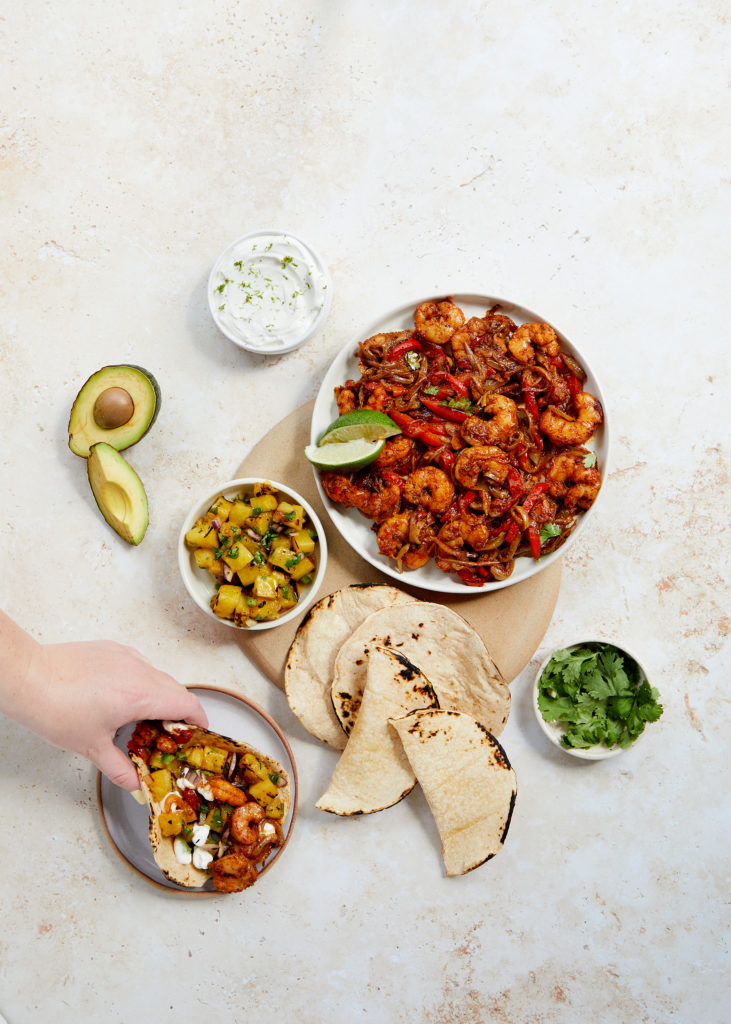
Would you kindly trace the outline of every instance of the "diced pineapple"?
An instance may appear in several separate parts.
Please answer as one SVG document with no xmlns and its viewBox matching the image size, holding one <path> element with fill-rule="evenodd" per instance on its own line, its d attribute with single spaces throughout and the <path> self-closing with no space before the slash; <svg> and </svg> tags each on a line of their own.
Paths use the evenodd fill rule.
<svg viewBox="0 0 731 1024">
<path fill-rule="evenodd" d="M 224 562 L 236 573 L 252 562 L 253 556 L 252 552 L 243 544 L 236 541 L 225 552 L 222 557 Z"/>
<path fill-rule="evenodd" d="M 219 520 L 222 523 L 228 519 L 229 514 L 232 504 L 233 503 L 221 495 L 213 503 L 210 507 L 209 513 Z"/>
<path fill-rule="evenodd" d="M 240 583 L 245 587 L 251 586 L 257 578 L 260 572 L 260 567 L 252 562 L 252 563 L 237 571 L 237 575 Z"/>
<path fill-rule="evenodd" d="M 278 548 L 270 550 L 268 561 L 273 565 L 288 572 L 287 563 L 292 561 L 294 553 L 291 547 L 289 545 L 285 546 L 279 546 Z"/>
<path fill-rule="evenodd" d="M 305 519 L 305 514 L 303 506 L 285 501 L 281 501 L 277 506 L 274 515 L 274 519 L 278 522 L 300 530 L 304 525 Z"/>
<path fill-rule="evenodd" d="M 278 589 L 278 596 L 282 610 L 288 610 L 298 604 L 298 595 L 295 584 L 290 583 L 286 583 Z"/>
<path fill-rule="evenodd" d="M 254 516 L 249 521 L 248 526 L 260 535 L 265 534 L 271 524 L 273 512 L 268 510 L 265 510 Z"/>
<path fill-rule="evenodd" d="M 269 600 L 257 601 L 257 605 L 249 610 L 250 614 L 249 617 L 257 621 L 266 621 L 276 619 L 280 613 L 280 603 L 278 599 L 271 599 Z"/>
<path fill-rule="evenodd" d="M 179 835 L 183 827 L 183 817 L 181 813 L 177 811 L 173 811 L 169 813 L 162 813 L 158 815 L 157 819 L 162 836 L 171 837 Z"/>
<path fill-rule="evenodd" d="M 277 597 L 277 581 L 273 574 L 265 571 L 262 571 L 253 584 L 253 592 L 256 598 L 269 599 Z"/>
<path fill-rule="evenodd" d="M 224 749 L 206 745 L 203 749 L 202 768 L 209 771 L 219 774 L 223 771 L 228 754 L 228 752 Z"/>
<path fill-rule="evenodd" d="M 276 785 L 268 777 L 258 781 L 249 787 L 249 795 L 260 804 L 268 804 L 272 798 L 277 796 L 278 791 Z"/>
<path fill-rule="evenodd" d="M 203 746 L 193 746 L 185 748 L 181 752 L 184 756 L 180 759 L 184 759 L 189 766 L 196 768 L 202 767 L 204 751 Z"/>
<path fill-rule="evenodd" d="M 218 536 L 216 530 L 200 518 L 193 527 L 186 533 L 185 538 L 187 546 L 194 548 L 207 548 L 214 549 L 218 548 L 219 544 Z"/>
<path fill-rule="evenodd" d="M 222 524 L 218 532 L 219 534 L 219 539 L 223 541 L 224 538 L 238 538 L 241 534 L 241 527 L 228 521 Z"/>
<path fill-rule="evenodd" d="M 290 548 L 291 546 L 289 537 L 285 534 L 281 534 L 274 537 L 269 546 L 269 551 L 275 551 L 281 548 Z"/>
<path fill-rule="evenodd" d="M 227 585 L 225 584 L 220 587 L 215 595 L 211 599 L 211 607 L 214 613 L 219 617 L 227 619 L 233 618 L 238 601 L 242 593 L 241 587 L 233 585 Z"/>
<path fill-rule="evenodd" d="M 152 772 L 150 776 L 150 786 L 152 799 L 160 803 L 165 795 L 173 790 L 172 773 L 166 768 L 162 768 Z"/>
<path fill-rule="evenodd" d="M 277 499 L 275 494 L 271 493 L 263 493 L 251 498 L 250 503 L 252 507 L 252 512 L 254 516 L 266 511 L 273 512 L 277 507 Z"/>
<path fill-rule="evenodd" d="M 251 504 L 238 499 L 235 500 L 229 513 L 229 522 L 240 527 L 244 525 L 252 516 Z"/>
<path fill-rule="evenodd" d="M 266 768 L 258 758 L 253 753 L 246 752 L 243 759 L 247 767 L 261 780 L 265 779 L 269 776 Z"/>
<path fill-rule="evenodd" d="M 289 571 L 293 580 L 299 580 L 304 576 L 314 571 L 316 567 L 314 562 L 304 555 L 298 562 L 289 569 Z"/>
<path fill-rule="evenodd" d="M 208 571 L 217 579 L 222 579 L 224 574 L 223 571 L 223 564 L 220 559 L 216 559 L 214 552 L 208 548 L 199 548 L 194 551 L 194 556 L 196 563 L 199 567 Z"/>
<path fill-rule="evenodd" d="M 294 547 L 305 554 L 309 554 L 314 550 L 316 541 L 309 530 L 303 529 L 294 533 L 291 538 Z"/>
<path fill-rule="evenodd" d="M 281 797 L 276 797 L 267 804 L 266 812 L 268 817 L 272 819 L 280 819 L 284 817 L 284 805 Z"/>
</svg>

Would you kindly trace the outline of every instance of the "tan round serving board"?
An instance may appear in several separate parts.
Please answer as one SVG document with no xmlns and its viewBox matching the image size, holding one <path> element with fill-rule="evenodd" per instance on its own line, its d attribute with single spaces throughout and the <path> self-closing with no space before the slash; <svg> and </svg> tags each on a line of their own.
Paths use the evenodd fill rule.
<svg viewBox="0 0 731 1024">
<path fill-rule="evenodd" d="M 402 589 L 421 599 L 449 605 L 469 622 L 481 636 L 506 680 L 512 681 L 532 657 L 546 631 L 556 605 L 560 586 L 561 560 L 526 581 L 485 594 L 456 595 L 423 590 L 409 586 L 405 575 Z M 318 493 L 312 468 L 302 453 L 310 437 L 310 424 L 314 402 L 310 402 L 280 421 L 249 453 L 237 470 L 236 477 L 260 477 L 291 486 L 310 502 L 325 526 L 328 548 L 328 562 L 324 581 L 316 599 L 350 584 L 372 582 L 400 585 L 356 554 L 332 525 Z M 281 689 L 286 655 L 303 615 L 279 627 L 263 631 L 237 634 L 245 652 L 263 673 Z"/>
</svg>

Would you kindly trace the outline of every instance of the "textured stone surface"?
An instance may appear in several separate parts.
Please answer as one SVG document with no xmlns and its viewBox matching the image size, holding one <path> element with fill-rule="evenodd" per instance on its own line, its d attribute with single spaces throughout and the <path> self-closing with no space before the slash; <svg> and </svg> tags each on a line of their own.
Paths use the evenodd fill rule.
<svg viewBox="0 0 731 1024">
<path fill-rule="evenodd" d="M 164 898 L 135 878 L 109 849 L 97 817 L 91 767 L 2 720 L 3 860 L 0 1010 L 11 1024 L 29 1021 L 149 1022 L 180 1016 L 238 1020 L 479 1022 L 721 1022 L 728 993 L 728 574 L 728 344 L 724 300 L 728 287 L 728 11 L 718 0 L 686 5 L 527 3 L 276 3 L 53 5 L 33 0 L 7 8 L 1 21 L 0 199 L 4 239 L 0 285 L 3 428 L 1 606 L 43 641 L 108 637 L 131 643 L 187 684 L 216 679 L 264 704 L 291 737 L 301 779 L 301 815 L 281 865 L 245 897 L 193 902 Z M 315 394 L 329 362 L 359 327 L 397 303 L 451 290 L 508 296 L 556 323 L 585 353 L 608 395 L 614 435 L 611 467 L 590 531 L 567 555 L 558 607 L 541 649 L 513 686 L 514 709 L 502 739 L 518 775 L 518 799 L 507 846 L 495 861 L 460 879 L 444 879 L 435 828 L 420 793 L 372 819 L 339 821 L 314 810 L 336 757 L 305 735 L 280 692 L 250 667 L 228 629 L 212 627 L 182 589 L 175 554 L 179 524 L 193 499 L 227 477 L 270 425 Z M 205 302 L 205 281 L 215 256 L 238 233 L 269 226 L 289 228 L 317 247 L 333 274 L 334 304 L 324 333 L 293 354 L 267 358 L 241 352 L 214 329 Z M 547 745 L 531 714 L 533 671 L 550 648 L 601 631 L 640 653 L 666 704 L 663 718 L 630 753 L 601 764 L 577 763 Z M 125 361 L 146 365 L 160 378 L 164 406 L 154 430 L 127 454 L 149 490 L 152 525 L 138 550 L 121 543 L 97 513 L 82 463 L 65 446 L 69 407 L 81 383 L 102 364 Z"/>
</svg>

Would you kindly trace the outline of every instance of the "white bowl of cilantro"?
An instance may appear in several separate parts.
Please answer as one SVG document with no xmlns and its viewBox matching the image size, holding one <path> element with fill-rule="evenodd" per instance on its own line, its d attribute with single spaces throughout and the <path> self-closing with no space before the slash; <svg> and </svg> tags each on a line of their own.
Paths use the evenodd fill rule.
<svg viewBox="0 0 731 1024">
<path fill-rule="evenodd" d="M 657 690 L 650 686 L 646 672 L 636 657 L 624 648 L 605 640 L 588 640 L 555 650 L 544 660 L 537 673 L 534 691 L 534 708 L 539 725 L 551 742 L 570 755 L 588 760 L 598 760 L 618 755 L 631 746 L 644 730 L 646 725 L 657 720 L 663 711 Z"/>
</svg>

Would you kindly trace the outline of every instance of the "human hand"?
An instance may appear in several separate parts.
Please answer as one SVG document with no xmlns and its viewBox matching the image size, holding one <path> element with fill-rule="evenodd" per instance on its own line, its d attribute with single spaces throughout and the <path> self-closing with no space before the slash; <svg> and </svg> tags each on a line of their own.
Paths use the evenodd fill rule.
<svg viewBox="0 0 731 1024">
<path fill-rule="evenodd" d="M 124 725 L 142 719 L 185 720 L 205 728 L 208 724 L 207 716 L 196 696 L 169 675 L 156 669 L 146 658 L 133 648 L 109 641 L 37 645 L 29 669 L 30 689 L 28 705 L 16 718 L 54 744 L 87 757 L 114 783 L 130 791 L 139 789 L 138 775 L 129 759 L 113 742 L 117 730 Z"/>
</svg>

